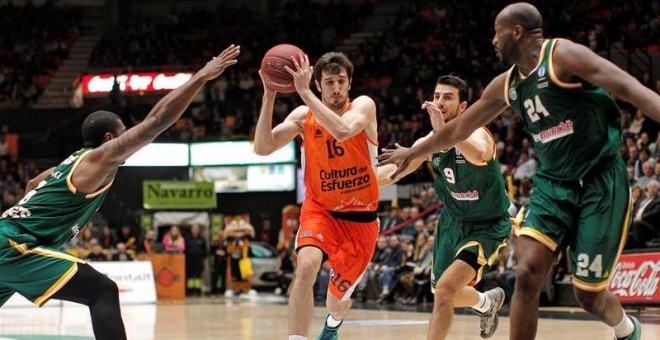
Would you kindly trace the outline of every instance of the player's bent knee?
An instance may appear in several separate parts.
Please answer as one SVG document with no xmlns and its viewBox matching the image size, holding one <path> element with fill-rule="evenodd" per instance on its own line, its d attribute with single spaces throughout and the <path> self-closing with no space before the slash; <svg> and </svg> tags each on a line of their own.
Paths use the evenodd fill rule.
<svg viewBox="0 0 660 340">
<path fill-rule="evenodd" d="M 592 292 L 586 291 L 579 289 L 574 289 L 574 293 L 577 300 L 581 307 L 588 311 L 596 309 L 602 301 L 602 297 L 603 291 L 597 292 Z"/>
<path fill-rule="evenodd" d="M 119 292 L 118 287 L 116 283 L 112 280 L 106 276 L 104 275 L 103 277 L 99 279 L 96 287 L 97 287 L 100 296 L 101 295 L 108 295 L 117 296 L 118 298 Z"/>
</svg>

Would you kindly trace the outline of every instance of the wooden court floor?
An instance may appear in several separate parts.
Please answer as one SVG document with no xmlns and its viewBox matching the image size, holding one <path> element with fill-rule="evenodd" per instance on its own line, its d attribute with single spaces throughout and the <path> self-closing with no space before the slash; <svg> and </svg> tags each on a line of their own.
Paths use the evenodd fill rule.
<svg viewBox="0 0 660 340">
<path fill-rule="evenodd" d="M 122 311 L 129 339 L 234 339 L 238 340 L 257 339 L 287 339 L 286 328 L 287 323 L 286 304 L 279 298 L 271 295 L 248 299 L 200 298 L 182 302 L 159 303 L 155 305 L 123 305 Z M 29 307 L 10 307 L 0 308 L 0 340 L 91 339 L 93 334 L 87 308 L 73 305 L 39 308 Z M 429 316 L 428 312 L 389 310 L 381 306 L 376 309 L 353 309 L 341 328 L 340 339 L 376 339 L 380 340 L 425 339 Z M 559 340 L 564 339 L 578 340 L 613 339 L 613 333 L 603 324 L 592 320 L 578 309 L 564 309 L 543 312 L 551 317 L 540 319 L 537 339 Z M 474 315 L 461 313 L 456 315 L 449 339 L 479 339 L 478 320 Z M 660 310 L 647 310 L 639 314 L 637 310 L 630 312 L 640 316 L 643 321 L 643 340 L 660 339 Z M 322 324 L 325 310 L 317 306 L 309 336 L 313 340 Z M 499 330 L 491 339 L 501 340 L 508 339 L 509 317 L 501 317 Z"/>
</svg>

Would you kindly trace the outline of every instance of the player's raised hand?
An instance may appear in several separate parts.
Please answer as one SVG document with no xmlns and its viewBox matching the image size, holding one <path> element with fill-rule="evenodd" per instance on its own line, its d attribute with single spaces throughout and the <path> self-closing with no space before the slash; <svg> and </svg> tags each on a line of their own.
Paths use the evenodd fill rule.
<svg viewBox="0 0 660 340">
<path fill-rule="evenodd" d="M 429 115 L 432 126 L 435 131 L 437 131 L 445 125 L 444 117 L 440 108 L 433 102 L 429 101 L 425 101 L 422 105 L 422 109 L 425 109 Z"/>
<path fill-rule="evenodd" d="M 398 175 L 405 172 L 412 164 L 411 159 L 410 148 L 403 147 L 395 143 L 395 149 L 382 149 L 382 153 L 376 157 L 378 161 L 377 166 L 383 166 L 389 164 L 393 164 L 396 166 L 396 170 L 389 175 L 389 179 L 397 178 Z"/>
<path fill-rule="evenodd" d="M 227 67 L 233 65 L 237 63 L 237 57 L 240 53 L 240 46 L 232 44 L 224 50 L 217 56 L 208 62 L 199 72 L 202 77 L 207 80 L 211 80 L 221 75 Z"/>
<path fill-rule="evenodd" d="M 291 57 L 293 63 L 295 67 L 295 71 L 287 66 L 284 67 L 287 72 L 294 78 L 294 85 L 297 91 L 309 89 L 313 73 L 313 68 L 310 64 L 308 56 L 306 54 L 299 52 L 298 55 L 298 59 L 294 56 Z"/>
<path fill-rule="evenodd" d="M 263 86 L 265 95 L 271 95 L 273 96 L 277 94 L 277 90 L 272 88 L 268 86 L 267 85 L 268 82 L 266 81 L 264 72 L 261 68 L 258 72 L 259 75 L 262 81 Z"/>
</svg>

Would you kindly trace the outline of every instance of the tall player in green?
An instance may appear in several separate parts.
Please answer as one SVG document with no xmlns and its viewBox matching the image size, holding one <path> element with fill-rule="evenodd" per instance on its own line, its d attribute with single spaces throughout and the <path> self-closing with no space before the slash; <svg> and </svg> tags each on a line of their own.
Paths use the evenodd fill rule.
<svg viewBox="0 0 660 340">
<path fill-rule="evenodd" d="M 208 81 L 217 77 L 229 66 L 235 64 L 241 47 L 231 45 L 197 72 L 189 81 L 160 100 L 143 122 L 128 130 L 116 114 L 106 111 L 98 111 L 91 114 L 83 121 L 82 132 L 85 148 L 75 152 L 60 164 L 42 173 L 29 182 L 25 196 L 13 207 L 5 211 L 0 218 L 0 307 L 15 293 L 19 293 L 40 307 L 51 298 L 75 302 L 89 306 L 96 339 L 125 339 L 126 335 L 121 317 L 117 285 L 106 276 L 95 270 L 84 261 L 58 249 L 65 243 L 75 237 L 100 206 L 116 175 L 119 165 L 178 120 L 193 98 Z"/>
<path fill-rule="evenodd" d="M 423 155 L 445 149 L 467 138 L 471 132 L 489 122 L 509 107 L 523 117 L 526 130 L 533 138 L 538 161 L 537 174 L 533 177 L 534 189 L 531 199 L 524 212 L 516 250 L 516 281 L 511 310 L 511 339 L 532 339 L 536 335 L 539 297 L 542 284 L 559 251 L 569 246 L 575 296 L 583 308 L 613 328 L 617 339 L 641 339 L 641 329 L 638 321 L 626 315 L 619 301 L 607 289 L 610 274 L 624 245 L 630 220 L 630 197 L 625 166 L 618 152 L 621 135 L 621 123 L 612 95 L 633 104 L 654 120 L 660 121 L 660 97 L 627 73 L 583 46 L 566 40 L 543 38 L 541 15 L 535 7 L 526 3 L 515 3 L 504 8 L 495 19 L 493 44 L 501 61 L 514 66 L 490 82 L 479 100 L 464 113 L 426 141 L 405 152 L 395 150 L 381 157 L 381 164 L 392 163 L 398 165 L 397 172 L 407 170 L 411 165 L 411 161 Z"/>
<path fill-rule="evenodd" d="M 454 307 L 471 307 L 480 317 L 481 338 L 487 338 L 493 335 L 498 325 L 497 313 L 502 306 L 505 298 L 503 290 L 499 287 L 480 294 L 473 286 L 497 260 L 500 248 L 504 247 L 511 231 L 508 209 L 510 205 L 506 192 L 499 164 L 495 157 L 495 143 L 487 128 L 476 129 L 465 141 L 444 150 L 425 154 L 404 172 L 393 179 L 397 180 L 414 170 L 426 160 L 431 161 L 435 179 L 436 193 L 445 206 L 441 213 L 436 231 L 431 282 L 434 293 L 434 307 L 428 332 L 428 339 L 445 339 L 451 327 Z M 450 75 L 439 77 L 433 95 L 433 102 L 427 102 L 422 106 L 428 111 L 434 131 L 414 143 L 419 144 L 444 127 L 446 123 L 454 119 L 467 108 L 468 85 L 461 79 Z M 389 164 L 379 174 L 388 172 L 387 167 L 395 168 Z M 396 145 L 401 150 L 406 149 Z"/>
</svg>

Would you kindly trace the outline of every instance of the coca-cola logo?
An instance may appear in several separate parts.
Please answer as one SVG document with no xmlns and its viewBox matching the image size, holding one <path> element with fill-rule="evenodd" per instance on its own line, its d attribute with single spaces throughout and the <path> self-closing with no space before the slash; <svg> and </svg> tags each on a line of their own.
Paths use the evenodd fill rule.
<svg viewBox="0 0 660 340">
<path fill-rule="evenodd" d="M 615 267 L 609 285 L 610 291 L 616 295 L 623 297 L 653 297 L 658 290 L 658 286 L 660 282 L 660 261 L 647 260 L 640 263 L 636 269 L 633 262 L 620 261 Z"/>
</svg>

